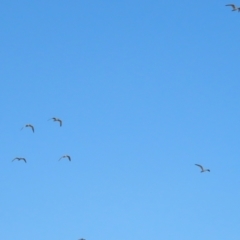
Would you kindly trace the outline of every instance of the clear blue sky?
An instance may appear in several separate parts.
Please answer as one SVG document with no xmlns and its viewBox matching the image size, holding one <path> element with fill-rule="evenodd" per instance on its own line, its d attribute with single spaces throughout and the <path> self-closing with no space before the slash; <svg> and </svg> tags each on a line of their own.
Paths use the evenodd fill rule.
<svg viewBox="0 0 240 240">
<path fill-rule="evenodd" d="M 0 4 L 0 94 L 1 125 L 0 198 L 0 240 L 75 240 L 82 238 L 89 240 L 194 240 L 222 240 L 239 238 L 240 207 L 240 81 L 239 76 L 240 36 L 239 31 L 240 15 L 224 5 L 231 2 L 217 1 L 176 1 L 136 0 L 128 1 L 50 0 L 33 1 L 2 0 Z M 47 119 L 57 116 L 63 120 L 63 127 Z M 211 169 L 210 173 L 201 173 L 195 162 Z M 35 134 L 27 128 L 20 131 L 21 127 L 28 123 L 35 125 Z M 68 153 L 72 158 L 72 162 L 57 159 Z M 17 156 L 25 157 L 28 162 L 10 161 Z"/>
</svg>

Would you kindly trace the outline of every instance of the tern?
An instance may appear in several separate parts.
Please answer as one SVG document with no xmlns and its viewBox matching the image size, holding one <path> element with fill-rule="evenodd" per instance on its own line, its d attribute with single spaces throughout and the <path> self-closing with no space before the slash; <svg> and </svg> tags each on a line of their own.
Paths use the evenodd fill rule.
<svg viewBox="0 0 240 240">
<path fill-rule="evenodd" d="M 61 128 L 62 124 L 62 120 L 58 118 L 54 117 L 52 118 L 48 119 L 51 120 L 55 121 L 53 122 L 58 121 L 59 123 Z"/>
<path fill-rule="evenodd" d="M 236 5 L 234 4 L 228 4 L 224 6 L 231 6 L 232 7 L 232 11 L 240 11 L 240 7 L 236 7 Z"/>
<path fill-rule="evenodd" d="M 25 127 L 30 127 L 34 133 L 34 126 L 30 124 L 27 124 L 21 128 L 21 130 Z"/>
<path fill-rule="evenodd" d="M 59 161 L 63 158 L 68 158 L 69 161 L 71 161 L 71 157 L 69 155 L 66 155 L 62 156 L 59 160 Z"/>
<path fill-rule="evenodd" d="M 26 164 L 26 159 L 25 158 L 17 157 L 12 160 L 12 161 L 16 160 L 20 161 L 21 160 L 25 161 Z"/>
<path fill-rule="evenodd" d="M 206 172 L 206 171 L 210 172 L 210 170 L 208 169 L 204 169 L 203 166 L 202 166 L 198 164 L 194 164 L 197 166 L 201 168 L 201 173 Z"/>
</svg>

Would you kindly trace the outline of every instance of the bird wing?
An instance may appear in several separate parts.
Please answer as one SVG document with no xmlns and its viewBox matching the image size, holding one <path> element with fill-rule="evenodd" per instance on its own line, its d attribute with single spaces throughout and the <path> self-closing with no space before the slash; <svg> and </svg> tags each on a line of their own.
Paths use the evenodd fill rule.
<svg viewBox="0 0 240 240">
<path fill-rule="evenodd" d="M 31 125 L 28 126 L 31 127 L 33 132 L 34 132 L 34 127 Z"/>
<path fill-rule="evenodd" d="M 235 8 L 237 7 L 233 4 L 228 4 L 225 6 L 230 6 L 234 8 Z"/>
<path fill-rule="evenodd" d="M 25 127 L 30 127 L 34 133 L 34 129 L 33 125 L 29 124 L 26 124 Z"/>
<path fill-rule="evenodd" d="M 63 155 L 59 160 L 59 161 L 63 158 L 65 157 Z"/>
<path fill-rule="evenodd" d="M 25 161 L 26 164 L 26 159 L 25 158 L 21 158 L 19 159 Z"/>
<path fill-rule="evenodd" d="M 194 164 L 199 167 L 203 170 L 205 169 L 201 166 L 202 165 L 197 164 Z"/>
<path fill-rule="evenodd" d="M 19 158 L 17 158 L 17 157 L 12 160 L 13 161 Z"/>
<path fill-rule="evenodd" d="M 58 119 L 57 121 L 59 121 L 61 127 L 62 125 L 62 120 Z"/>
<path fill-rule="evenodd" d="M 69 155 L 65 156 L 70 160 L 68 161 L 71 161 L 71 157 Z"/>
</svg>

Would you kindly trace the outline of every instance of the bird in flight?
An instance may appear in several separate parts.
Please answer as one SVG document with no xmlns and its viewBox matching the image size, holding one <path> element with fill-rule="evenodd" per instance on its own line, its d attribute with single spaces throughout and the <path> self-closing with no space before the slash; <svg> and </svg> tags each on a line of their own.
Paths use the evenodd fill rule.
<svg viewBox="0 0 240 240">
<path fill-rule="evenodd" d="M 69 161 L 71 161 L 71 157 L 69 155 L 65 155 L 63 156 L 58 160 L 61 160 L 63 158 L 68 158 Z"/>
<path fill-rule="evenodd" d="M 30 124 L 27 124 L 21 128 L 21 130 L 25 127 L 30 127 L 34 133 L 34 126 Z"/>
<path fill-rule="evenodd" d="M 55 121 L 53 122 L 58 121 L 59 123 L 61 128 L 62 124 L 62 120 L 58 118 L 54 117 L 52 118 L 48 119 L 51 120 Z"/>
<path fill-rule="evenodd" d="M 203 166 L 202 166 L 198 164 L 194 164 L 197 166 L 201 168 L 201 173 L 204 172 L 208 171 L 209 172 L 211 171 L 208 169 L 204 169 Z"/>
<path fill-rule="evenodd" d="M 224 6 L 231 6 L 232 7 L 232 11 L 239 11 L 240 13 L 240 7 L 238 7 L 234 4 L 228 4 Z"/>
<path fill-rule="evenodd" d="M 27 162 L 25 158 L 17 157 L 12 160 L 12 161 L 16 160 L 20 161 L 21 160 L 25 161 L 25 164 Z"/>
</svg>

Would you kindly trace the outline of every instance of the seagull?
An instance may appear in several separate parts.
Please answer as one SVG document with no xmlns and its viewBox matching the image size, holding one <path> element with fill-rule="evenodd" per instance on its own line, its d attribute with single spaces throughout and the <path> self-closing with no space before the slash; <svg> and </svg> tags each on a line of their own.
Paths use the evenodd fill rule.
<svg viewBox="0 0 240 240">
<path fill-rule="evenodd" d="M 240 13 L 240 7 L 236 7 L 236 5 L 232 4 L 228 4 L 224 6 L 231 6 L 232 7 L 232 11 L 237 11 L 237 9 Z"/>
<path fill-rule="evenodd" d="M 27 124 L 21 128 L 21 130 L 25 127 L 30 127 L 34 133 L 34 129 L 33 125 L 29 124 Z"/>
<path fill-rule="evenodd" d="M 61 124 L 59 125 L 62 126 L 62 120 L 58 119 L 60 118 L 53 117 L 53 118 L 48 119 L 51 120 L 52 119 L 53 121 L 57 121 Z"/>
<path fill-rule="evenodd" d="M 198 164 L 194 164 L 197 166 L 201 168 L 201 173 L 206 172 L 206 171 L 210 172 L 210 170 L 208 169 L 204 169 L 203 166 L 202 166 Z"/>
<path fill-rule="evenodd" d="M 58 160 L 61 160 L 63 158 L 68 158 L 69 161 L 71 161 L 71 157 L 69 155 L 65 155 L 63 156 Z"/>
<path fill-rule="evenodd" d="M 21 160 L 25 161 L 25 164 L 27 162 L 25 158 L 17 157 L 12 160 L 12 161 L 16 160 L 20 161 Z"/>
</svg>

